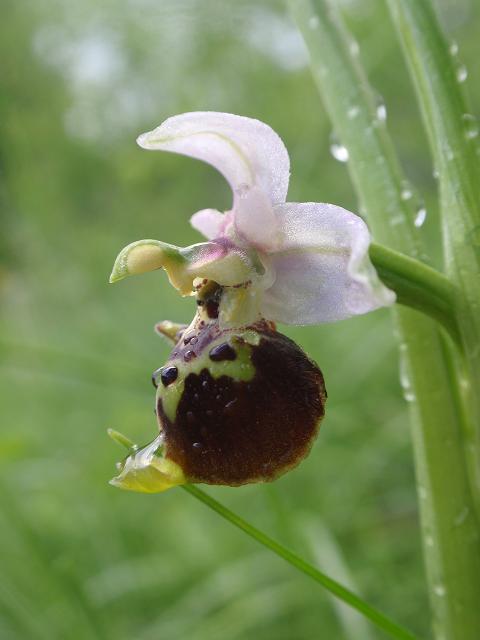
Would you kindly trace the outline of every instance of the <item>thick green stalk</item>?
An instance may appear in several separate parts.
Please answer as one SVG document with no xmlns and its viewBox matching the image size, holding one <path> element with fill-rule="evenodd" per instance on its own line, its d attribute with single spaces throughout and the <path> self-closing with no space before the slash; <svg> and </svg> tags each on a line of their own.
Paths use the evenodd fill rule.
<svg viewBox="0 0 480 640">
<path fill-rule="evenodd" d="M 416 636 L 411 633 L 374 608 L 350 591 L 280 544 L 259 530 L 223 505 L 194 485 L 184 485 L 183 488 L 189 493 L 205 504 L 225 519 L 300 571 L 307 575 L 341 600 L 361 613 L 372 622 L 395 638 L 402 640 L 416 640 Z"/>
<path fill-rule="evenodd" d="M 456 294 L 455 288 L 445 276 L 427 265 L 404 254 L 375 243 L 371 243 L 369 252 L 370 258 L 383 282 L 397 294 L 397 303 L 419 310 L 441 323 L 447 330 L 454 341 L 460 346 L 460 336 L 454 309 Z"/>
<path fill-rule="evenodd" d="M 463 416 L 456 393 L 455 375 L 438 326 L 431 320 L 409 309 L 397 308 L 395 314 L 401 342 L 402 375 L 406 398 L 411 401 L 413 437 L 421 519 L 430 595 L 438 636 L 446 639 L 477 640 L 480 636 L 480 608 L 477 603 L 480 590 L 480 559 L 478 555 L 478 524 L 465 464 L 463 444 Z M 376 239 L 398 251 L 415 256 L 419 256 L 419 243 L 413 223 L 415 214 L 410 200 L 402 199 L 402 174 L 382 118 L 378 117 L 375 97 L 357 57 L 357 51 L 341 22 L 334 3 L 323 0 L 289 0 L 291 8 L 309 49 L 313 74 L 336 133 L 349 152 L 348 168 Z"/>
<path fill-rule="evenodd" d="M 469 422 L 466 437 L 468 450 L 475 450 L 475 459 L 469 463 L 474 494 L 480 496 L 480 256 L 479 248 L 480 228 L 480 191 L 478 145 L 478 125 L 468 112 L 458 81 L 465 78 L 466 70 L 460 66 L 449 50 L 429 1 L 407 0 L 388 0 L 393 21 L 397 30 L 415 87 L 439 180 L 440 207 L 447 273 L 459 292 L 454 309 L 464 345 L 465 367 L 461 389 L 466 407 L 466 416 Z"/>
</svg>

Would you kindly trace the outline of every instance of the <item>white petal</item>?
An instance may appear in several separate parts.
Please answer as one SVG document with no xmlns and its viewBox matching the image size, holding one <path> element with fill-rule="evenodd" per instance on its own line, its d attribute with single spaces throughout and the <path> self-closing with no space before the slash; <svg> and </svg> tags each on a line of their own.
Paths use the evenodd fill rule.
<svg viewBox="0 0 480 640">
<path fill-rule="evenodd" d="M 274 211 L 280 230 L 283 234 L 282 245 L 278 251 L 270 253 L 269 258 L 276 273 L 276 281 L 265 293 L 261 312 L 266 318 L 289 324 L 311 324 L 335 321 L 371 311 L 379 307 L 393 304 L 396 295 L 381 283 L 368 256 L 370 236 L 367 226 L 361 218 L 343 208 L 328 204 L 308 203 L 288 203 L 274 207 Z"/>
<path fill-rule="evenodd" d="M 222 228 L 225 222 L 225 215 L 214 209 L 204 209 L 197 212 L 191 216 L 190 221 L 191 226 L 204 235 L 207 239 L 211 240 L 219 237 L 222 233 Z"/>
<path fill-rule="evenodd" d="M 235 228 L 239 235 L 246 240 L 249 244 L 262 251 L 269 251 L 277 248 L 279 238 L 277 221 L 272 207 L 263 191 L 255 187 L 245 191 L 237 200 L 233 213 L 234 217 Z"/>
<path fill-rule="evenodd" d="M 212 112 L 195 112 L 183 114 L 169 118 L 153 131 L 142 134 L 137 140 L 138 144 L 147 149 L 171 151 L 202 160 L 214 166 L 228 180 L 235 195 L 242 192 L 245 187 L 259 186 L 273 204 L 285 202 L 289 178 L 289 158 L 288 153 L 281 139 L 269 126 L 257 120 L 231 114 Z"/>
</svg>

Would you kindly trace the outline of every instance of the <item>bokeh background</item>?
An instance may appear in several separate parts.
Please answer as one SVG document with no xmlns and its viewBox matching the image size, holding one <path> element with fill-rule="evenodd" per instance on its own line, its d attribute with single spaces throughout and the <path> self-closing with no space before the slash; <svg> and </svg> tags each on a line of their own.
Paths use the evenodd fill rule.
<svg viewBox="0 0 480 640">
<path fill-rule="evenodd" d="M 141 151 L 134 138 L 177 112 L 220 109 L 267 121 L 284 139 L 293 161 L 289 200 L 333 202 L 356 211 L 357 206 L 345 164 L 332 158 L 333 133 L 312 82 L 302 42 L 282 2 L 191 0 L 3 0 L 0 27 L 0 190 L 1 212 L 0 245 L 0 638 L 7 640 L 163 640 L 331 639 L 364 640 L 384 637 L 306 578 L 257 545 L 179 489 L 154 497 L 120 492 L 107 484 L 122 453 L 106 436 L 106 427 L 115 427 L 142 444 L 156 433 L 150 373 L 165 362 L 169 349 L 151 330 L 157 320 L 190 321 L 193 300 L 179 298 L 162 272 L 108 286 L 107 279 L 118 250 L 135 239 L 152 237 L 183 245 L 200 239 L 187 223 L 192 212 L 205 207 L 229 208 L 229 187 L 211 167 L 179 156 Z M 407 408 L 399 383 L 397 350 L 389 312 L 385 310 L 329 326 L 283 329 L 315 358 L 325 374 L 329 395 L 327 416 L 312 454 L 298 469 L 271 485 L 209 489 L 214 496 L 414 630 L 428 635 L 427 595 L 424 585 Z M 428 241 L 433 262 L 438 261 L 438 227 L 433 170 L 410 84 L 384 3 L 373 0 L 343 0 L 343 7 L 387 120 L 419 206 L 428 212 L 418 231 Z M 441 0 L 437 5 L 466 87 L 477 107 L 480 100 L 478 54 L 479 4 L 473 0 Z"/>
</svg>

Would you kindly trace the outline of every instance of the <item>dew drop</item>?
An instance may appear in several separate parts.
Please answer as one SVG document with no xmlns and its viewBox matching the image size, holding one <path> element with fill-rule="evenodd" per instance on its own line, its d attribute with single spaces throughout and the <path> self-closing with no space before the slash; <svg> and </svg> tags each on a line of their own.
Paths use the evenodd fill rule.
<svg viewBox="0 0 480 640">
<path fill-rule="evenodd" d="M 359 55 L 360 49 L 358 42 L 356 40 L 352 38 L 350 41 L 349 45 L 349 49 L 350 53 L 353 57 L 357 57 Z"/>
<path fill-rule="evenodd" d="M 454 520 L 454 526 L 458 527 L 462 525 L 465 521 L 467 518 L 469 514 L 469 509 L 466 505 L 464 508 L 459 511 Z"/>
<path fill-rule="evenodd" d="M 457 69 L 456 73 L 456 77 L 458 82 L 461 83 L 465 82 L 468 76 L 468 71 L 465 65 L 460 65 Z"/>
<path fill-rule="evenodd" d="M 311 30 L 315 30 L 318 28 L 319 24 L 319 20 L 318 16 L 313 16 L 309 18 L 308 25 Z"/>
<path fill-rule="evenodd" d="M 434 594 L 438 596 L 439 597 L 444 597 L 446 594 L 446 589 L 444 585 L 440 583 L 439 583 L 433 587 Z"/>
<path fill-rule="evenodd" d="M 422 206 L 417 209 L 414 220 L 414 226 L 418 228 L 422 227 L 426 219 L 427 215 L 427 211 L 425 207 L 423 206 Z"/>
<path fill-rule="evenodd" d="M 413 391 L 409 390 L 408 391 L 404 389 L 403 392 L 403 396 L 407 402 L 415 402 L 416 398 L 415 393 L 414 395 Z"/>
<path fill-rule="evenodd" d="M 249 185 L 245 183 L 242 183 L 238 185 L 238 186 L 235 190 L 235 191 L 239 198 L 243 198 L 242 199 L 246 198 L 250 190 L 250 189 Z"/>
<path fill-rule="evenodd" d="M 459 386 L 463 393 L 467 393 L 471 390 L 471 385 L 470 381 L 467 377 L 460 375 L 459 380 Z M 473 355 L 475 354 L 470 354 Z"/>
<path fill-rule="evenodd" d="M 209 353 L 209 357 L 212 361 L 216 362 L 228 360 L 231 361 L 236 359 L 237 355 L 234 349 L 227 343 L 223 343 L 212 348 Z"/>
<path fill-rule="evenodd" d="M 428 492 L 427 492 L 426 488 L 421 485 L 420 484 L 417 488 L 418 495 L 420 500 L 426 500 L 428 496 Z"/>
<path fill-rule="evenodd" d="M 459 49 L 458 44 L 454 41 L 452 41 L 449 47 L 449 52 L 452 57 L 455 57 L 458 53 Z"/>
<path fill-rule="evenodd" d="M 202 443 L 198 442 L 195 442 L 192 444 L 193 448 L 197 449 L 201 449 L 203 447 Z"/>
<path fill-rule="evenodd" d="M 462 115 L 462 119 L 464 127 L 464 134 L 466 139 L 473 139 L 477 137 L 479 133 L 478 123 L 476 118 L 471 114 L 466 113 Z"/>
<path fill-rule="evenodd" d="M 400 381 L 403 392 L 404 399 L 408 402 L 412 402 L 415 401 L 416 397 L 411 384 L 408 367 L 407 354 L 407 350 L 406 345 L 401 344 L 400 349 L 400 354 L 399 371 Z M 420 495 L 420 488 L 419 493 Z"/>
<path fill-rule="evenodd" d="M 407 201 L 411 199 L 413 195 L 413 192 L 410 186 L 407 181 L 403 181 L 402 184 L 401 192 L 400 196 L 402 201 Z"/>
<path fill-rule="evenodd" d="M 432 175 L 435 180 L 438 180 L 439 178 L 440 173 L 439 173 L 438 169 L 434 168 L 432 172 Z"/>
<path fill-rule="evenodd" d="M 384 103 L 379 103 L 376 109 L 376 114 L 378 121 L 383 122 L 385 122 L 387 118 L 387 111 L 386 107 Z"/>
<path fill-rule="evenodd" d="M 425 545 L 428 547 L 433 547 L 434 545 L 434 540 L 432 536 L 429 535 L 425 537 Z"/>
<path fill-rule="evenodd" d="M 338 139 L 333 132 L 330 139 L 330 151 L 332 156 L 338 161 L 343 163 L 347 162 L 349 158 L 349 154 L 348 150 L 345 146 L 340 143 Z"/>
<path fill-rule="evenodd" d="M 168 366 L 160 369 L 160 375 L 162 383 L 165 387 L 173 383 L 177 379 L 178 375 L 178 370 L 176 366 Z"/>
<path fill-rule="evenodd" d="M 347 114 L 347 115 L 349 119 L 353 119 L 357 117 L 360 111 L 360 108 L 356 105 L 354 105 L 348 109 Z"/>
</svg>

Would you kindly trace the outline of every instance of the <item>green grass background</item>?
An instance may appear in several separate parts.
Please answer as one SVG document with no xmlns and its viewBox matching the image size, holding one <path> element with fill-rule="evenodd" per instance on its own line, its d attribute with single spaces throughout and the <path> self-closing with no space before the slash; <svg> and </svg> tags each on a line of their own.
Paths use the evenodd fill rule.
<svg viewBox="0 0 480 640">
<path fill-rule="evenodd" d="M 179 489 L 152 497 L 121 492 L 107 485 L 122 454 L 105 435 L 111 426 L 140 442 L 151 440 L 156 431 L 150 374 L 166 360 L 169 347 L 153 334 L 153 323 L 164 318 L 187 323 L 195 310 L 191 299 L 180 299 L 160 272 L 110 286 L 106 284 L 115 255 L 125 244 L 147 236 L 182 245 L 200 240 L 187 221 L 193 212 L 204 207 L 228 208 L 231 196 L 222 178 L 206 165 L 179 156 L 141 151 L 134 138 L 172 114 L 194 110 L 221 110 L 259 118 L 270 124 L 284 139 L 292 160 L 290 201 L 329 201 L 354 210 L 358 209 L 345 166 L 329 155 L 331 129 L 311 80 L 302 43 L 281 2 L 190 0 L 86 0 L 80 3 L 64 0 L 3 0 L 0 28 L 0 205 L 0 638 L 7 640 L 124 640 L 371 639 L 385 637 L 328 596 L 321 588 L 248 539 Z M 399 385 L 397 349 L 388 310 L 331 325 L 282 329 L 301 344 L 323 369 L 329 394 L 326 417 L 312 454 L 298 469 L 271 485 L 208 489 L 221 501 L 417 632 L 428 634 L 429 618 L 423 576 L 407 408 Z M 428 241 L 433 262 L 438 261 L 438 227 L 434 177 L 413 94 L 384 4 L 373 0 L 344 1 L 346 17 L 360 45 L 360 56 L 387 109 L 388 123 L 420 205 L 425 201 L 429 215 L 419 233 Z M 479 105 L 478 35 L 480 8 L 473 0 L 437 2 L 448 36 L 460 43 L 459 60 L 470 72 L 465 88 Z"/>
</svg>

